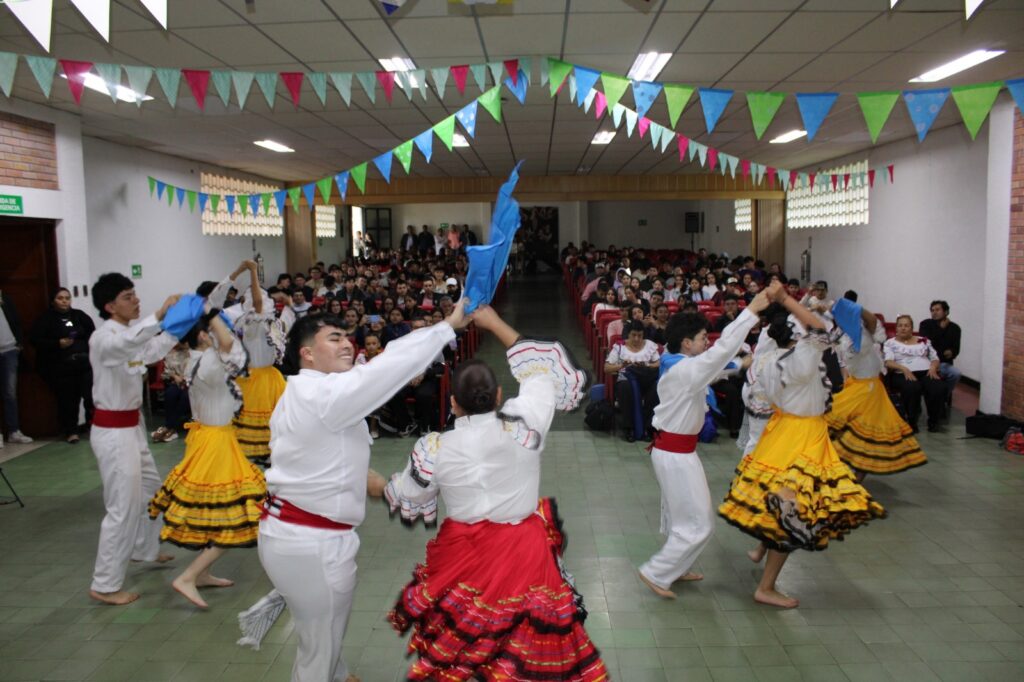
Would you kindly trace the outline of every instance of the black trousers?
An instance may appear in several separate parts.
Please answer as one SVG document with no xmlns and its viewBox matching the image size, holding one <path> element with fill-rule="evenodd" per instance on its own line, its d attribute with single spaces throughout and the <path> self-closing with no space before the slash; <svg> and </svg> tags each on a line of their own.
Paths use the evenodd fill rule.
<svg viewBox="0 0 1024 682">
<path fill-rule="evenodd" d="M 165 381 L 164 396 L 165 427 L 173 431 L 178 431 L 191 416 L 191 407 L 187 389 L 180 386 L 171 381 Z"/>
<path fill-rule="evenodd" d="M 910 381 L 900 372 L 892 372 L 892 386 L 899 392 L 905 419 L 911 427 L 916 427 L 921 413 L 921 400 L 923 396 L 927 412 L 929 425 L 936 423 L 942 417 L 944 413 L 947 390 L 945 382 L 928 377 L 926 371 L 913 372 L 916 381 Z"/>
<path fill-rule="evenodd" d="M 723 421 L 730 433 L 737 432 L 741 429 L 744 412 L 744 406 L 741 393 L 743 382 L 743 374 L 733 377 L 725 378 L 711 385 L 711 389 L 715 392 L 718 406 L 722 414 L 719 420 Z"/>
<path fill-rule="evenodd" d="M 63 434 L 67 437 L 77 433 L 78 427 L 79 406 L 84 403 L 87 421 L 91 420 L 94 409 L 92 397 L 92 389 L 93 377 L 91 369 L 87 367 L 83 370 L 59 371 L 47 377 L 47 382 L 56 397 L 58 425 Z"/>
<path fill-rule="evenodd" d="M 636 427 L 635 420 L 635 404 L 639 399 L 642 422 L 641 429 L 645 433 L 650 431 L 653 412 L 658 403 L 657 386 L 658 375 L 656 371 L 639 373 L 637 377 L 640 395 L 636 395 L 632 382 L 624 378 L 615 382 L 616 399 L 619 404 L 623 430 L 625 432 L 634 432 Z"/>
</svg>

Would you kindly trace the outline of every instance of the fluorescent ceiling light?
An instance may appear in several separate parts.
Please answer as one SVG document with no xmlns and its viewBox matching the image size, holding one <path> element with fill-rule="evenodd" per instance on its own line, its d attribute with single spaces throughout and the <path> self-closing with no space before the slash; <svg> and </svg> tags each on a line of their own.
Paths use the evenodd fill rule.
<svg viewBox="0 0 1024 682">
<path fill-rule="evenodd" d="M 769 141 L 772 144 L 783 144 L 791 142 L 807 135 L 806 130 L 792 130 Z"/>
<path fill-rule="evenodd" d="M 140 94 L 121 84 L 115 84 L 116 95 L 119 100 L 130 103 L 142 102 L 153 100 L 153 97 L 144 94 Z M 100 76 L 90 72 L 85 74 L 83 85 L 92 90 L 108 95 L 110 94 L 106 83 Z M 68 79 L 66 74 L 60 74 L 62 78 Z"/>
<path fill-rule="evenodd" d="M 915 77 L 908 82 L 936 82 L 968 69 L 1005 53 L 1003 50 L 977 50 Z"/>
<path fill-rule="evenodd" d="M 275 152 L 284 153 L 290 153 L 295 151 L 295 150 L 273 140 L 266 139 L 264 140 L 254 141 L 254 144 L 261 147 Z"/>
<path fill-rule="evenodd" d="M 453 133 L 453 147 L 468 147 L 470 146 L 468 142 L 463 135 L 457 133 Z"/>
<path fill-rule="evenodd" d="M 633 80 L 648 81 L 654 80 L 661 71 L 672 56 L 672 53 L 647 52 L 639 54 L 629 71 L 627 77 Z"/>
<path fill-rule="evenodd" d="M 378 60 L 384 70 L 391 72 L 409 72 L 416 69 L 414 62 L 410 59 L 399 57 L 394 57 L 390 58 L 383 58 Z M 419 83 L 414 75 L 409 75 L 409 82 L 412 87 L 418 87 Z"/>
<path fill-rule="evenodd" d="M 599 145 L 608 145 L 616 135 L 616 131 L 598 131 L 592 139 L 592 144 Z"/>
</svg>

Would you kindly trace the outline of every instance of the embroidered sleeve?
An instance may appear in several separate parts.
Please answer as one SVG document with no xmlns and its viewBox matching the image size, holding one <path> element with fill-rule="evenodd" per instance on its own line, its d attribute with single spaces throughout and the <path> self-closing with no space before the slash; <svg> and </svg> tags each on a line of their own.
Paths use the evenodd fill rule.
<svg viewBox="0 0 1024 682">
<path fill-rule="evenodd" d="M 524 389 L 527 378 L 546 376 L 550 384 L 554 386 L 555 398 L 554 408 L 565 411 L 571 411 L 577 408 L 585 395 L 589 378 L 587 372 L 581 369 L 567 349 L 560 342 L 531 339 L 520 339 L 508 349 L 506 355 L 513 375 Z M 550 425 L 550 416 L 546 420 Z"/>
<path fill-rule="evenodd" d="M 441 444 L 439 433 L 432 432 L 419 439 L 414 447 L 404 471 L 392 475 L 384 490 L 384 497 L 392 514 L 398 511 L 404 524 L 411 525 L 421 516 L 426 526 L 436 524 L 437 514 L 437 497 L 439 490 L 434 480 L 435 465 Z"/>
</svg>

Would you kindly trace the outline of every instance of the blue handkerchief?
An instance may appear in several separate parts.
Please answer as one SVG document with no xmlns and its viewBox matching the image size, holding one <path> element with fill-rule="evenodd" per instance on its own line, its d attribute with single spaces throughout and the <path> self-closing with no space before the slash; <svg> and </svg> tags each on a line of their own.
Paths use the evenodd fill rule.
<svg viewBox="0 0 1024 682">
<path fill-rule="evenodd" d="M 488 304 L 492 299 L 500 280 L 506 269 L 514 236 L 520 225 L 519 203 L 511 197 L 519 178 L 518 171 L 523 161 L 519 161 L 507 180 L 500 188 L 491 221 L 489 243 L 485 245 L 467 247 L 467 254 L 469 265 L 464 291 L 466 299 L 465 313 L 472 313 L 478 306 Z"/>
<path fill-rule="evenodd" d="M 190 330 L 202 316 L 205 303 L 204 298 L 194 294 L 185 294 L 166 313 L 161 323 L 161 328 L 166 332 L 180 339 L 187 335 Z"/>
<path fill-rule="evenodd" d="M 845 334 L 850 337 L 854 351 L 859 352 L 861 347 L 862 327 L 861 316 L 862 306 L 845 298 L 838 299 L 832 309 L 833 318 Z"/>
</svg>

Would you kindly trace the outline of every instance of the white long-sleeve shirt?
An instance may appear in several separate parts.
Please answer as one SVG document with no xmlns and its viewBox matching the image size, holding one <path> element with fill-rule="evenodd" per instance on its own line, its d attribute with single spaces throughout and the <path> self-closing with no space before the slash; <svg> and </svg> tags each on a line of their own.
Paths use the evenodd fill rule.
<svg viewBox="0 0 1024 682">
<path fill-rule="evenodd" d="M 147 372 L 147 366 L 162 360 L 178 341 L 173 335 L 163 332 L 155 315 L 148 315 L 136 324 L 127 326 L 108 318 L 89 338 L 90 362 L 93 372 L 93 399 L 97 408 L 115 411 L 135 410 L 141 407 L 143 394 L 143 378 Z"/>
<path fill-rule="evenodd" d="M 193 353 L 186 375 L 189 383 L 189 397 L 193 418 L 200 423 L 209 426 L 223 426 L 228 425 L 241 405 L 241 392 L 233 380 L 245 370 L 246 354 L 239 341 L 235 341 L 228 352 L 221 352 L 212 346 L 201 353 Z"/>
<path fill-rule="evenodd" d="M 467 524 L 485 520 L 497 523 L 520 523 L 535 511 L 539 497 L 541 454 L 546 435 L 551 426 L 556 404 L 556 385 L 548 375 L 538 374 L 523 380 L 518 396 L 505 402 L 500 411 L 462 417 L 456 420 L 454 430 L 443 433 L 431 433 L 418 441 L 403 472 L 392 476 L 385 493 L 390 505 L 400 509 L 404 519 L 413 520 L 421 514 L 428 523 L 436 519 L 436 498 L 440 493 L 450 518 Z"/>
<path fill-rule="evenodd" d="M 652 423 L 653 427 L 659 430 L 679 434 L 698 434 L 703 426 L 707 409 L 706 392 L 709 385 L 735 356 L 758 319 L 754 313 L 745 309 L 736 319 L 725 328 L 715 345 L 699 355 L 679 361 L 659 379 L 658 386 L 659 405 L 655 408 Z"/>
<path fill-rule="evenodd" d="M 886 335 L 884 326 L 878 322 L 873 335 L 862 322 L 861 348 L 859 352 L 854 350 L 852 342 L 848 336 L 844 335 L 840 342 L 839 355 L 840 361 L 852 376 L 859 379 L 868 379 L 876 377 L 885 371 L 880 346 L 886 342 Z"/>
<path fill-rule="evenodd" d="M 764 369 L 758 376 L 758 381 L 763 385 L 765 393 L 774 405 L 784 412 L 799 416 L 817 416 L 825 413 L 831 399 L 831 385 L 827 379 L 822 353 L 833 344 L 829 333 L 818 329 L 812 329 L 791 348 L 777 349 L 766 355 Z"/>
<path fill-rule="evenodd" d="M 426 368 L 444 345 L 455 337 L 450 324 L 444 322 L 413 332 L 390 343 L 384 352 L 370 363 L 356 366 L 345 372 L 327 374 L 306 368 L 288 379 L 286 388 L 275 408 L 270 421 L 273 466 L 266 471 L 267 491 L 307 511 L 338 522 L 358 526 L 365 516 L 365 501 L 371 439 L 364 419 Z"/>
</svg>

